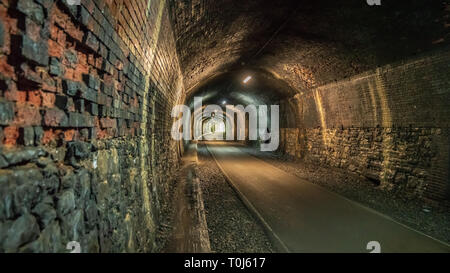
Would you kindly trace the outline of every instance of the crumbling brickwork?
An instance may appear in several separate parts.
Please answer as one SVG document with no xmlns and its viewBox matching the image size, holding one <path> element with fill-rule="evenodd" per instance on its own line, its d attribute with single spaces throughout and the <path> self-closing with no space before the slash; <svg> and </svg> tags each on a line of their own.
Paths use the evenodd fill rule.
<svg viewBox="0 0 450 273">
<path fill-rule="evenodd" d="M 170 110 L 180 97 L 183 87 L 171 26 L 165 1 L 121 0 L 82 0 L 80 5 L 69 5 L 66 0 L 1 0 L 0 5 L 0 229 L 0 252 L 11 252 L 67 252 L 66 244 L 71 241 L 79 241 L 83 252 L 152 251 L 157 247 L 155 237 L 161 220 L 160 207 L 165 204 L 171 174 L 178 168 L 177 146 L 170 138 Z"/>
<path fill-rule="evenodd" d="M 286 122 L 281 135 L 282 150 L 295 157 L 345 169 L 367 177 L 384 188 L 396 190 L 410 196 L 430 199 L 442 204 L 447 203 L 450 197 L 449 158 L 450 91 L 450 82 L 449 71 L 450 55 L 448 49 L 425 54 L 410 60 L 384 67 L 341 81 L 305 91 L 283 102 L 286 110 L 284 121 Z"/>
</svg>

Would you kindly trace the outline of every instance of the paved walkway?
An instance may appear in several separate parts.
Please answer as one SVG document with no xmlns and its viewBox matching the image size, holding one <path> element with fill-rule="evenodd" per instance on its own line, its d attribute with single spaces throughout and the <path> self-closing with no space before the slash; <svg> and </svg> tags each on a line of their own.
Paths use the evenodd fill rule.
<svg viewBox="0 0 450 273">
<path fill-rule="evenodd" d="M 259 159 L 249 155 L 235 146 L 222 145 L 218 144 L 208 144 L 208 148 L 215 158 L 225 175 L 247 204 L 263 221 L 268 229 L 272 231 L 281 248 L 291 252 L 370 252 L 367 248 L 367 244 L 372 241 L 380 242 L 381 252 L 450 252 L 450 246 L 404 226 L 383 215 L 352 201 L 346 199 L 323 188 L 285 172 Z"/>
</svg>

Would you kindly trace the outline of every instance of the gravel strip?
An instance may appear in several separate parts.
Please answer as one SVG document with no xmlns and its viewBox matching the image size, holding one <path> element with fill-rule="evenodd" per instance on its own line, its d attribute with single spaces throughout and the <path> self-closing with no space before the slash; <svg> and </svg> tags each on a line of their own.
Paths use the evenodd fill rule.
<svg viewBox="0 0 450 273">
<path fill-rule="evenodd" d="M 249 147 L 239 147 L 244 151 L 261 159 L 285 171 L 296 175 L 301 178 L 324 187 L 349 199 L 357 202 L 391 217 L 397 221 L 442 241 L 450 243 L 450 214 L 448 208 L 433 208 L 425 204 L 419 200 L 410 200 L 399 194 L 383 191 L 367 179 L 356 175 L 350 174 L 340 169 L 320 166 L 302 161 L 292 159 L 286 156 L 275 153 L 262 152 L 257 149 Z"/>
<path fill-rule="evenodd" d="M 198 144 L 198 155 L 199 163 L 196 170 L 197 175 L 200 179 L 206 213 L 206 219 L 208 227 L 212 252 L 223 253 L 261 253 L 274 252 L 274 249 L 258 220 L 254 218 L 225 179 L 220 170 L 204 145 Z"/>
</svg>

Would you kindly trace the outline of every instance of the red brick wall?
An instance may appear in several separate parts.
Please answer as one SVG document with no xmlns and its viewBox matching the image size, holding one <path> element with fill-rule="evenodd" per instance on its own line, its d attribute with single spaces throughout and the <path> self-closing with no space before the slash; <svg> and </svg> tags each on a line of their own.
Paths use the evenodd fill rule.
<svg viewBox="0 0 450 273">
<path fill-rule="evenodd" d="M 0 0 L 0 169 L 0 194 L 0 235 L 10 227 L 28 221 L 27 226 L 17 232 L 31 233 L 24 241 L 4 240 L 0 245 L 0 251 L 65 251 L 65 243 L 74 240 L 82 242 L 82 251 L 153 251 L 157 249 L 156 233 L 163 218 L 162 208 L 169 197 L 170 177 L 178 167 L 177 145 L 170 137 L 171 116 L 170 111 L 173 105 L 182 99 L 183 85 L 166 1 L 126 0 L 82 0 L 80 5 L 70 5 L 64 0 Z M 24 192 L 18 189 L 25 186 L 39 195 L 27 195 L 8 205 L 8 196 L 20 196 Z M 35 175 L 30 177 L 23 173 L 23 169 L 31 170 Z M 43 186 L 52 181 L 51 190 Z M 49 235 L 56 241 L 49 243 Z"/>
<path fill-rule="evenodd" d="M 155 3 L 148 8 L 144 1 L 94 1 L 82 1 L 82 6 L 69 8 L 60 1 L 47 7 L 32 1 L 5 1 L 0 8 L 3 27 L 3 39 L 1 71 L 2 75 L 2 96 L 14 109 L 14 119 L 2 121 L 5 132 L 2 144 L 20 144 L 23 134 L 14 132 L 29 126 L 45 126 L 43 137 L 39 140 L 46 144 L 62 137 L 67 141 L 90 138 L 97 139 L 127 135 L 136 135 L 138 131 L 145 87 L 149 78 L 171 99 L 175 99 L 175 81 L 180 75 L 172 36 L 167 16 L 157 19 L 159 4 Z M 81 128 L 87 128 L 90 132 L 84 136 L 80 133 Z M 115 124 L 114 120 L 126 120 L 120 124 Z M 168 71 L 175 71 L 174 75 L 168 75 Z M 8 10 L 13 10 L 12 15 L 7 15 Z M 14 7 L 23 3 L 25 7 Z M 34 19 L 46 15 L 48 18 Z"/>
</svg>

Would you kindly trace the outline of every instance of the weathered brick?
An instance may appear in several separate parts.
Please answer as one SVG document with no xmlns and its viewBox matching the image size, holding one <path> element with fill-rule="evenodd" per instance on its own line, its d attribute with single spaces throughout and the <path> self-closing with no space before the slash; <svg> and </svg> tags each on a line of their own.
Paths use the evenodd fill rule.
<svg viewBox="0 0 450 273">
<path fill-rule="evenodd" d="M 94 125 L 93 119 L 92 117 L 85 114 L 76 113 L 74 112 L 70 112 L 69 115 L 69 126 L 72 127 L 78 128 L 81 127 L 93 127 Z"/>
<path fill-rule="evenodd" d="M 49 59 L 47 44 L 44 42 L 35 42 L 32 40 L 27 36 L 23 35 L 22 38 L 21 52 L 24 57 L 29 60 L 39 65 L 45 66 L 48 65 Z"/>
<path fill-rule="evenodd" d="M 19 104 L 21 105 L 16 105 L 16 113 L 14 121 L 14 124 L 20 126 L 33 126 L 40 125 L 41 123 L 42 118 L 38 107 L 33 106 L 28 104 Z"/>
<path fill-rule="evenodd" d="M 42 101 L 42 105 L 43 107 L 52 108 L 55 104 L 56 99 L 56 95 L 52 93 L 44 92 L 41 93 Z"/>
<path fill-rule="evenodd" d="M 44 131 L 42 127 L 41 126 L 38 126 L 34 127 L 35 144 L 39 145 L 42 144 L 42 140 L 44 133 Z"/>
<path fill-rule="evenodd" d="M 87 26 L 88 25 L 90 20 L 91 20 L 91 18 L 90 14 L 87 9 L 83 8 L 85 7 L 83 5 L 80 10 L 80 14 L 79 16 L 81 23 L 85 26 Z"/>
<path fill-rule="evenodd" d="M 19 130 L 19 128 L 14 126 L 8 126 L 3 129 L 4 140 L 4 144 L 7 145 L 16 145 L 18 139 L 20 135 Z"/>
<path fill-rule="evenodd" d="M 50 59 L 50 63 L 49 72 L 51 75 L 58 76 L 62 75 L 62 71 L 61 64 L 58 58 L 53 57 Z"/>
<path fill-rule="evenodd" d="M 64 58 L 67 62 L 65 63 L 71 67 L 76 67 L 74 66 L 78 63 L 78 59 L 77 52 L 75 50 L 71 49 L 64 51 Z"/>
<path fill-rule="evenodd" d="M 45 18 L 44 10 L 43 10 L 42 6 L 39 5 L 32 1 L 28 0 L 18 0 L 17 5 L 17 9 L 29 17 L 37 23 L 42 24 Z"/>
<path fill-rule="evenodd" d="M 5 101 L 0 101 L 0 125 L 7 125 L 13 121 L 14 117 L 14 110 L 13 103 Z"/>
<path fill-rule="evenodd" d="M 96 103 L 97 101 L 97 92 L 94 90 L 90 88 L 83 88 L 80 93 L 80 97 L 87 100 L 87 101 Z"/>
<path fill-rule="evenodd" d="M 70 129 L 72 130 L 68 130 L 64 132 L 64 140 L 67 141 L 72 141 L 76 139 L 78 134 L 78 131 L 74 129 Z"/>
<path fill-rule="evenodd" d="M 34 128 L 30 126 L 22 128 L 22 130 L 21 134 L 23 138 L 23 144 L 26 146 L 33 146 L 34 144 L 35 135 L 34 134 Z"/>
<path fill-rule="evenodd" d="M 74 101 L 75 105 L 75 109 L 79 112 L 83 113 L 85 110 L 85 100 L 83 99 L 77 99 Z"/>
<path fill-rule="evenodd" d="M 97 96 L 97 101 L 99 105 L 107 105 L 108 103 L 108 96 L 102 93 L 98 93 Z"/>
<path fill-rule="evenodd" d="M 96 52 L 99 48 L 99 42 L 98 40 L 92 32 L 87 32 L 85 35 L 84 39 L 84 43 L 92 50 Z"/>
<path fill-rule="evenodd" d="M 49 109 L 45 110 L 44 121 L 44 125 L 51 127 L 67 127 L 69 124 L 69 119 L 64 111 L 60 110 L 56 108 L 52 108 L 54 109 Z"/>
<path fill-rule="evenodd" d="M 103 105 L 99 105 L 99 116 L 103 117 L 107 117 L 109 114 L 109 109 L 108 107 Z"/>
<path fill-rule="evenodd" d="M 0 47 L 3 47 L 4 46 L 5 38 L 5 29 L 3 24 L 0 20 Z"/>
<path fill-rule="evenodd" d="M 35 0 L 36 2 L 40 4 L 46 9 L 50 9 L 54 3 L 54 1 L 52 0 Z"/>
<path fill-rule="evenodd" d="M 64 49 L 64 47 L 60 45 L 56 42 L 52 40 L 49 40 L 48 43 L 48 52 L 49 56 L 57 58 L 62 58 Z"/>
<path fill-rule="evenodd" d="M 79 82 L 68 80 L 67 79 L 63 81 L 63 86 L 65 93 L 69 96 L 76 96 L 80 86 Z"/>
<path fill-rule="evenodd" d="M 100 124 L 102 128 L 112 128 L 116 127 L 116 121 L 113 119 L 107 118 L 103 118 L 101 119 L 100 120 Z"/>
<path fill-rule="evenodd" d="M 41 92 L 39 91 L 29 91 L 28 94 L 28 98 L 27 100 L 29 104 L 33 105 L 38 107 L 41 106 L 42 102 Z"/>
<path fill-rule="evenodd" d="M 97 116 L 98 114 L 98 104 L 90 102 L 90 103 L 87 104 L 87 111 L 92 115 Z"/>
<path fill-rule="evenodd" d="M 42 78 L 40 74 L 31 69 L 29 65 L 28 65 L 24 63 L 21 66 L 21 71 L 22 69 L 23 73 L 19 82 L 18 83 L 18 88 L 22 90 L 33 90 L 37 89 L 41 86 L 42 82 Z"/>
<path fill-rule="evenodd" d="M 1 155 L 0 156 L 0 169 L 1 169 L 5 168 L 9 166 L 9 164 L 5 158 Z M 3 142 L 2 138 L 0 141 Z"/>
<path fill-rule="evenodd" d="M 84 74 L 83 77 L 83 79 L 87 86 L 88 87 L 95 90 L 99 90 L 100 86 L 100 80 L 94 76 L 89 74 Z"/>
</svg>

